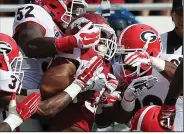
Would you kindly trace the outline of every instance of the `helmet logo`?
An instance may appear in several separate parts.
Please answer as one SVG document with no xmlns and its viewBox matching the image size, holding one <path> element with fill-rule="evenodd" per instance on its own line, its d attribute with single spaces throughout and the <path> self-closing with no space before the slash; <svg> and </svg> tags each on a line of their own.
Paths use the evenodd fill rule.
<svg viewBox="0 0 184 134">
<path fill-rule="evenodd" d="M 147 42 L 148 38 L 149 39 L 151 40 L 148 42 L 153 43 L 155 40 L 156 42 L 157 37 L 155 33 L 151 31 L 146 31 L 142 32 L 140 36 L 142 41 L 145 42 Z"/>
<path fill-rule="evenodd" d="M 3 51 L 5 51 L 6 54 L 10 53 L 12 50 L 12 48 L 8 43 L 0 41 L 0 55 L 3 55 Z"/>
</svg>

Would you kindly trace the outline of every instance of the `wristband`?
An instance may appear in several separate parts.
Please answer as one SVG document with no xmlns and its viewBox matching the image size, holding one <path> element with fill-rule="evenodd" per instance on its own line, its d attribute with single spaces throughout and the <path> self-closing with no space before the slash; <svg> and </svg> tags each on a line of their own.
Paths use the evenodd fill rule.
<svg viewBox="0 0 184 134">
<path fill-rule="evenodd" d="M 18 114 L 16 110 L 16 108 L 15 108 L 13 113 L 10 113 L 8 116 L 3 122 L 6 122 L 8 125 L 9 123 L 9 125 L 11 129 L 11 131 L 12 131 L 22 123 L 23 123 L 23 120 L 22 119 Z M 9 102 L 12 103 L 8 105 L 16 106 L 16 102 L 17 101 L 13 100 Z"/>
<path fill-rule="evenodd" d="M 152 67 L 158 71 L 159 72 L 160 72 L 164 71 L 165 67 L 165 61 L 161 59 L 153 57 L 151 57 L 152 65 Z"/>
<path fill-rule="evenodd" d="M 131 101 L 129 101 L 125 100 L 124 96 L 121 102 L 121 105 L 124 110 L 128 112 L 134 111 L 133 110 L 135 106 L 135 100 Z"/>
<path fill-rule="evenodd" d="M 73 83 L 65 89 L 64 92 L 68 93 L 69 95 L 72 99 L 73 101 L 76 96 L 77 96 L 78 92 L 79 94 L 82 89 L 80 86 L 74 83 Z"/>
<path fill-rule="evenodd" d="M 69 36 L 58 38 L 55 39 L 55 47 L 57 52 L 59 53 L 63 52 L 67 52 L 72 50 L 74 50 L 72 49 L 77 47 L 77 42 L 76 38 L 72 35 L 73 36 Z"/>
</svg>

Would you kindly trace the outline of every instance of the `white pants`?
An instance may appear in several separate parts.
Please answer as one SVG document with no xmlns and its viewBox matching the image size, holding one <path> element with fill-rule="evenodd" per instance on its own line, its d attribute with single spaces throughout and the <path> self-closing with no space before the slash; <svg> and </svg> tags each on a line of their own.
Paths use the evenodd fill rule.
<svg viewBox="0 0 184 134">
<path fill-rule="evenodd" d="M 183 131 L 183 96 L 182 96 L 178 98 L 176 104 L 176 115 L 174 123 L 174 131 Z"/>
</svg>

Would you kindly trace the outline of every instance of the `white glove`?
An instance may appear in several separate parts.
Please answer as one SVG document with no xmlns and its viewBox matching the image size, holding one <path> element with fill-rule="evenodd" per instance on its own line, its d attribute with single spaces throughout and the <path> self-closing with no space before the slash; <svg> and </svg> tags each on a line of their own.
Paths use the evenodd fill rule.
<svg viewBox="0 0 184 134">
<path fill-rule="evenodd" d="M 100 40 L 100 28 L 96 27 L 94 27 L 92 22 L 89 22 L 89 23 L 84 26 L 84 27 L 80 29 L 80 31 L 76 34 L 73 36 L 76 38 L 78 47 L 81 48 L 86 49 L 84 48 L 89 48 L 98 44 Z"/>
<path fill-rule="evenodd" d="M 127 54 L 129 55 L 126 55 L 124 60 L 125 64 L 131 65 L 133 67 L 140 66 L 142 64 L 151 66 L 152 62 L 151 64 L 151 58 L 147 52 L 143 52 L 135 51 L 136 52 L 131 52 Z"/>
<path fill-rule="evenodd" d="M 7 118 L 2 122 L 4 122 L 8 123 L 10 126 L 12 132 L 16 127 L 21 126 L 19 125 L 23 123 L 23 120 L 17 112 L 16 107 L 16 96 L 17 95 L 13 94 L 12 99 L 9 104 L 9 114 Z"/>
<path fill-rule="evenodd" d="M 138 78 L 133 80 L 129 86 L 127 88 L 124 93 L 124 97 L 123 98 L 128 101 L 130 102 L 135 100 L 139 96 L 147 91 L 154 86 L 157 82 L 158 81 L 156 77 L 154 77 L 151 75 L 149 76 L 140 77 Z"/>
<path fill-rule="evenodd" d="M 141 51 L 134 51 L 136 52 L 131 52 L 127 55 L 126 55 L 124 60 L 125 64 L 131 65 L 133 67 L 140 66 L 142 65 L 140 64 L 145 65 L 151 66 L 159 72 L 163 71 L 165 68 L 165 61 L 161 59 L 150 56 L 146 51 L 139 52 Z"/>
<path fill-rule="evenodd" d="M 83 90 L 83 91 L 87 89 L 87 86 L 94 85 L 95 78 L 97 78 L 102 71 L 103 69 L 103 61 L 100 57 L 94 56 L 85 66 L 81 65 L 83 66 L 80 65 L 76 73 L 76 79 L 74 80 L 74 84 L 75 83 L 81 86 Z"/>
<path fill-rule="evenodd" d="M 105 107 L 110 107 L 114 106 L 114 105 L 117 101 L 121 101 L 122 99 L 120 95 L 121 92 L 119 91 L 115 91 L 111 93 L 104 101 L 99 103 L 98 106 L 96 113 L 99 114 L 101 114 L 103 112 L 102 108 Z"/>
<path fill-rule="evenodd" d="M 100 74 L 94 79 L 94 83 L 87 86 L 87 90 L 91 90 L 100 91 L 106 86 L 106 80 L 107 82 L 105 74 L 102 73 Z"/>
<path fill-rule="evenodd" d="M 90 89 L 87 87 L 93 87 L 94 85 L 95 78 L 102 72 L 103 68 L 103 61 L 100 57 L 94 56 L 91 60 L 86 63 L 88 64 L 84 64 L 83 60 L 82 62 L 81 60 L 80 65 L 78 68 L 76 73 L 76 77 L 72 84 L 65 89 L 64 92 L 68 93 L 70 97 L 71 97 L 73 101 L 74 100 L 78 93 L 87 91 L 88 90 Z"/>
</svg>

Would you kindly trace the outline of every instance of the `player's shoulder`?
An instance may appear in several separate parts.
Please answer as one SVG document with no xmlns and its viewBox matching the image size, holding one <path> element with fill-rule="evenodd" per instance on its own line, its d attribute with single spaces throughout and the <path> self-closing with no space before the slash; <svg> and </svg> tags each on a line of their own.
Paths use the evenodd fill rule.
<svg viewBox="0 0 184 134">
<path fill-rule="evenodd" d="M 17 26 L 18 27 L 22 24 L 24 24 L 28 22 L 31 22 L 36 23 L 43 27 L 45 29 L 47 29 L 48 26 L 53 25 L 53 21 L 52 18 L 46 10 L 40 6 L 33 4 L 24 4 L 26 5 L 21 5 L 16 11 L 14 19 L 13 28 L 13 33 L 15 34 L 17 30 Z"/>
<path fill-rule="evenodd" d="M 14 20 L 14 27 L 15 27 L 20 24 L 26 22 L 31 21 L 39 23 L 42 23 L 49 20 L 52 20 L 51 16 L 49 14 L 45 9 L 40 6 L 33 4 L 24 4 L 26 5 L 22 5 L 16 10 Z"/>
<path fill-rule="evenodd" d="M 17 15 L 20 15 L 20 18 L 24 19 L 29 17 L 30 16 L 31 17 L 32 16 L 41 18 L 45 16 L 39 17 L 41 16 L 36 16 L 42 14 L 47 16 L 48 15 L 49 15 L 45 9 L 38 5 L 34 4 L 23 4 L 25 5 L 21 5 L 21 6 L 17 8 L 15 18 L 16 20 Z"/>
</svg>

